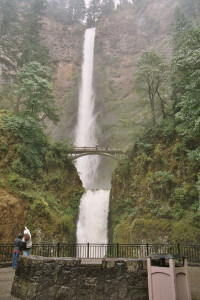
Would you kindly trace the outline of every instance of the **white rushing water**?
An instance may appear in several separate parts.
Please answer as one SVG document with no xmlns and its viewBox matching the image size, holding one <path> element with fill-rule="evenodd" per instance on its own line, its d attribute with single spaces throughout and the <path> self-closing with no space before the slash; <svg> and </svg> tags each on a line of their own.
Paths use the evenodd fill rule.
<svg viewBox="0 0 200 300">
<path fill-rule="evenodd" d="M 83 243 L 106 244 L 107 242 L 107 223 L 109 200 L 109 190 L 94 190 L 97 183 L 97 174 L 100 161 L 99 157 L 95 155 L 90 155 L 78 159 L 76 165 L 78 171 L 86 191 L 81 200 L 79 214 L 79 218 L 77 226 L 77 244 Z M 90 28 L 85 31 L 85 36 L 83 52 L 82 77 L 82 82 L 80 90 L 79 99 L 78 118 L 77 122 L 75 144 L 81 147 L 85 146 L 89 147 L 94 146 L 97 144 L 95 133 L 97 129 L 95 110 L 94 112 L 95 104 L 95 98 L 92 87 L 93 71 L 93 58 L 95 34 L 95 28 Z"/>
</svg>

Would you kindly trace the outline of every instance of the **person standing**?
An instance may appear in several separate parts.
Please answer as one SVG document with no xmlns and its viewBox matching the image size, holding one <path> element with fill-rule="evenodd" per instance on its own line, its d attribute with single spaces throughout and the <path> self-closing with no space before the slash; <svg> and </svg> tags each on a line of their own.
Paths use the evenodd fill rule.
<svg viewBox="0 0 200 300">
<path fill-rule="evenodd" d="M 24 236 L 22 240 L 24 243 L 25 241 L 26 247 L 23 251 L 23 256 L 29 256 L 31 253 L 32 243 L 31 234 L 28 228 L 26 226 L 24 232 Z"/>
<path fill-rule="evenodd" d="M 20 234 L 22 233 L 18 234 L 18 236 L 14 241 L 13 259 L 12 267 L 15 268 L 16 268 L 18 262 L 20 251 L 23 249 L 24 245 L 24 244 L 22 240 L 22 234 Z"/>
</svg>

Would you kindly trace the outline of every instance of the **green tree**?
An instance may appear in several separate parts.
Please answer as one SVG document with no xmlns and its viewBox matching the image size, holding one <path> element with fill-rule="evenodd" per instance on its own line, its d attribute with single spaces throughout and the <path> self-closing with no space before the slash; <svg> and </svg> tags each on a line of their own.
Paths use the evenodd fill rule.
<svg viewBox="0 0 200 300">
<path fill-rule="evenodd" d="M 58 121 L 57 107 L 55 106 L 55 102 L 53 94 L 53 88 L 50 82 L 51 78 L 50 71 L 47 67 L 42 66 L 39 62 L 31 62 L 23 67 L 17 75 L 17 81 L 15 85 L 16 94 L 20 100 L 17 104 L 17 113 L 20 109 L 20 113 L 24 115 L 29 115 L 36 118 L 37 120 L 41 121 L 47 118 L 54 122 Z"/>
<path fill-rule="evenodd" d="M 3 129 L 7 131 L 11 131 L 22 143 L 16 142 L 16 149 L 18 153 L 19 157 L 12 165 L 14 170 L 25 175 L 35 175 L 39 169 L 44 165 L 45 157 L 47 151 L 48 141 L 47 137 L 44 132 L 42 125 L 33 116 L 29 115 L 19 115 L 17 116 L 13 115 L 5 116 L 3 119 L 4 122 Z M 23 167 L 24 163 L 26 166 L 26 168 Z"/>
<path fill-rule="evenodd" d="M 68 15 L 70 19 L 71 23 L 76 23 L 83 22 L 84 18 L 85 20 L 86 10 L 85 1 L 83 0 L 68 0 L 68 7 L 67 9 Z"/>
<path fill-rule="evenodd" d="M 97 22 L 101 15 L 101 4 L 100 0 L 91 0 L 89 4 L 89 7 L 87 11 L 87 23 L 88 27 L 94 26 L 96 22 Z"/>
<path fill-rule="evenodd" d="M 14 24 L 17 22 L 18 18 L 17 11 L 17 7 L 15 1 L 11 0 L 0 0 L 0 34 L 1 38 L 9 32 L 13 25 Z"/>
<path fill-rule="evenodd" d="M 101 3 L 101 11 L 102 15 L 107 15 L 113 12 L 115 8 L 115 4 L 113 0 L 103 0 Z"/>
<path fill-rule="evenodd" d="M 42 16 L 46 7 L 47 1 L 45 0 L 32 0 L 30 6 L 24 14 L 21 26 L 22 36 L 19 49 L 19 56 L 17 60 L 17 65 L 20 67 L 33 61 L 37 61 L 44 65 L 48 64 L 48 49 L 42 43 L 41 31 L 43 26 Z"/>
<path fill-rule="evenodd" d="M 169 67 L 166 61 L 164 55 L 158 54 L 154 51 L 144 52 L 141 57 L 137 63 L 137 70 L 135 74 L 134 87 L 136 91 L 140 96 L 143 100 L 147 100 L 150 105 L 150 109 L 153 121 L 154 125 L 156 121 L 156 115 L 160 116 L 160 110 L 163 118 L 166 119 L 166 104 L 164 98 L 165 93 L 166 95 L 166 87 L 169 81 Z M 160 104 L 160 108 L 158 110 L 157 105 L 158 101 Z"/>
<path fill-rule="evenodd" d="M 40 34 L 43 26 L 42 19 L 47 2 L 46 0 L 32 0 L 25 4 L 20 6 L 20 19 L 17 2 L 14 0 L 0 0 L 0 62 L 2 66 L 2 72 L 5 80 L 12 83 L 15 78 L 16 71 L 24 65 L 32 61 L 37 61 L 45 65 L 48 61 L 48 50 L 42 43 L 42 38 Z"/>
<path fill-rule="evenodd" d="M 19 52 L 20 34 L 20 24 L 18 15 L 18 11 L 16 3 L 14 0 L 0 0 L 0 50 L 1 48 L 0 55 L 0 63 L 2 67 L 2 74 L 4 79 L 8 82 L 12 81 L 16 70 L 16 58 Z"/>
<path fill-rule="evenodd" d="M 179 0 L 181 6 L 184 11 L 188 13 L 187 14 L 192 16 L 193 17 L 198 17 L 200 10 L 200 4 L 199 0 Z"/>
<path fill-rule="evenodd" d="M 189 18 L 185 12 L 181 9 L 178 6 L 175 10 L 174 15 L 174 20 L 171 25 L 172 43 L 172 49 L 174 54 L 180 48 L 182 44 L 182 43 L 185 38 L 185 34 L 187 30 L 188 29 L 192 27 L 192 24 Z"/>
<path fill-rule="evenodd" d="M 141 1 L 135 0 L 130 1 L 132 2 L 134 6 L 138 11 L 143 12 L 146 8 L 148 5 L 150 1 L 151 0 L 139 0 Z"/>
<path fill-rule="evenodd" d="M 191 21 L 190 20 L 183 10 L 178 7 L 177 7 L 174 14 L 174 20 L 172 24 L 171 25 L 171 33 L 172 39 L 171 37 L 172 51 L 173 57 L 176 57 L 176 55 L 179 51 L 187 38 L 188 33 L 189 34 L 190 30 L 192 27 Z M 178 71 L 176 68 L 176 64 L 172 58 L 171 70 L 172 72 L 172 94 L 173 108 L 174 114 L 178 111 L 178 107 L 177 105 L 180 100 L 180 96 L 183 92 L 185 88 L 185 85 L 182 77 L 182 73 L 181 71 L 178 75 Z"/>
<path fill-rule="evenodd" d="M 194 24 L 193 28 L 186 30 L 184 35 L 184 39 L 180 48 L 176 53 L 173 59 L 173 76 L 177 78 L 177 82 L 181 82 L 181 92 L 179 95 L 178 110 L 176 117 L 179 123 L 177 127 L 179 133 L 183 134 L 186 138 L 199 137 L 200 135 L 200 108 L 199 104 L 200 100 L 200 54 L 199 50 L 200 46 L 200 26 L 196 26 Z"/>
<path fill-rule="evenodd" d="M 48 16 L 52 17 L 57 21 L 61 22 L 65 24 L 69 23 L 69 17 L 67 8 L 68 6 L 68 0 L 49 0 L 48 2 L 47 9 L 46 11 Z"/>
</svg>

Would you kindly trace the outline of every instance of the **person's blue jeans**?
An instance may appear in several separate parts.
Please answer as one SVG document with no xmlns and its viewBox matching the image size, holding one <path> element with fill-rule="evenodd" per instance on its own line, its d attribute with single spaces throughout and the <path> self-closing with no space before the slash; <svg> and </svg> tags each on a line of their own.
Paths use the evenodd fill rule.
<svg viewBox="0 0 200 300">
<path fill-rule="evenodd" d="M 20 252 L 13 252 L 13 260 L 12 267 L 15 268 L 16 268 L 18 261 Z"/>
<path fill-rule="evenodd" d="M 31 253 L 31 248 L 27 248 L 26 250 L 23 250 L 23 256 L 29 256 Z"/>
</svg>

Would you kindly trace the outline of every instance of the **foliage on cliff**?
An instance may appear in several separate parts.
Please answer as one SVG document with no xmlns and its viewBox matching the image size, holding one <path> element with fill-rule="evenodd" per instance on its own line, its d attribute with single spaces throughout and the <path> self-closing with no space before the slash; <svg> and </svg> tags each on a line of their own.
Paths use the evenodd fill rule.
<svg viewBox="0 0 200 300">
<path fill-rule="evenodd" d="M 141 134 L 127 153 L 122 159 L 113 177 L 110 208 L 110 239 L 119 242 L 125 242 L 140 243 L 145 241 L 152 242 L 169 242 L 174 243 L 181 242 L 200 243 L 200 196 L 199 192 L 200 180 L 200 128 L 199 91 L 200 87 L 199 74 L 199 63 L 200 59 L 199 46 L 199 23 L 192 21 L 188 18 L 180 18 L 180 11 L 177 10 L 172 38 L 173 48 L 173 55 L 171 65 L 172 82 L 171 86 L 172 92 L 171 96 L 172 108 L 168 117 L 163 120 L 156 119 L 156 126 L 149 123 L 149 127 L 144 134 Z"/>
<path fill-rule="evenodd" d="M 153 135 L 146 136 L 132 147 L 129 152 L 128 156 L 122 157 L 121 161 L 112 178 L 112 183 L 110 209 L 110 239 L 115 242 L 126 243 L 159 242 L 169 242 L 173 243 L 182 242 L 195 243 L 200 242 L 200 193 L 199 195 L 200 178 L 199 174 L 200 170 L 199 164 L 195 159 L 188 155 L 188 144 L 182 139 L 174 134 L 170 138 L 164 135 L 163 132 L 158 133 L 148 132 Z"/>
<path fill-rule="evenodd" d="M 82 186 L 79 178 L 71 159 L 67 153 L 67 149 L 71 147 L 68 143 L 60 142 L 51 142 L 44 133 L 41 125 L 33 119 L 28 119 L 13 117 L 1 112 L 0 145 L 0 188 L 17 199 L 19 199 L 22 206 L 21 210 L 27 210 L 27 215 L 21 214 L 21 218 L 16 219 L 13 215 L 9 221 L 10 227 L 9 235 L 5 238 L 4 242 L 12 242 L 12 240 L 19 230 L 19 224 L 21 224 L 21 229 L 25 224 L 31 229 L 34 242 L 46 241 L 51 242 L 55 241 L 75 242 L 76 223 L 80 198 L 83 192 Z M 5 220 L 8 213 L 3 210 L 5 215 L 0 219 Z M 7 205 L 5 196 L 2 200 L 5 206 Z M 0 225 L 0 232 L 2 228 Z"/>
</svg>

